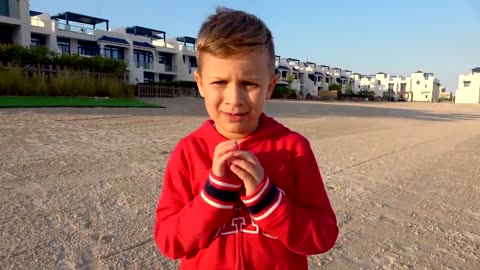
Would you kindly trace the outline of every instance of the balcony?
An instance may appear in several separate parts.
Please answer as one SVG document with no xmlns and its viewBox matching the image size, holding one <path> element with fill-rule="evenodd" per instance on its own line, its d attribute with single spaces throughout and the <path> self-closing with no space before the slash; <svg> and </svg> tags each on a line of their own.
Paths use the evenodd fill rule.
<svg viewBox="0 0 480 270">
<path fill-rule="evenodd" d="M 31 18 L 31 26 L 33 26 L 41 28 L 45 28 L 45 21 L 38 18 Z"/>
<path fill-rule="evenodd" d="M 153 63 L 151 62 L 144 62 L 134 61 L 135 65 L 136 68 L 140 68 L 152 70 L 153 68 Z"/>
<path fill-rule="evenodd" d="M 158 47 L 163 47 L 169 49 L 173 49 L 175 48 L 175 44 L 172 42 L 168 42 L 164 40 L 152 40 L 152 44 Z"/>
<path fill-rule="evenodd" d="M 106 24 L 105 30 L 109 32 L 109 20 L 103 19 L 71 12 L 65 12 L 52 16 L 51 18 L 58 21 L 58 29 L 65 31 L 86 34 L 93 35 L 94 30 L 98 29 L 97 25 L 102 24 Z M 73 22 L 74 24 L 70 24 Z"/>
<path fill-rule="evenodd" d="M 176 73 L 177 71 L 177 66 L 173 65 L 164 65 L 165 67 L 165 72 L 171 72 Z"/>
<path fill-rule="evenodd" d="M 195 48 L 189 46 L 181 45 L 180 43 L 179 48 L 180 50 L 188 52 L 194 52 L 196 51 Z"/>
<path fill-rule="evenodd" d="M 70 25 L 62 23 L 58 23 L 58 29 L 61 30 L 71 32 L 86 34 L 92 35 L 94 34 L 94 30 L 95 29 L 82 26 Z"/>
</svg>

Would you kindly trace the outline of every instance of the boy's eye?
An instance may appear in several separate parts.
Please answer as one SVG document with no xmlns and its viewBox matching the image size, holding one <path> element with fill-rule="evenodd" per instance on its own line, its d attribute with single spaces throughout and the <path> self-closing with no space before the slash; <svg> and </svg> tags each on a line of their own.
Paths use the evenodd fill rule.
<svg viewBox="0 0 480 270">
<path fill-rule="evenodd" d="M 259 86 L 255 83 L 246 81 L 244 82 L 243 83 L 244 86 L 249 86 L 254 87 Z"/>
<path fill-rule="evenodd" d="M 226 83 L 225 81 L 215 81 L 211 83 L 214 84 L 222 85 Z"/>
</svg>

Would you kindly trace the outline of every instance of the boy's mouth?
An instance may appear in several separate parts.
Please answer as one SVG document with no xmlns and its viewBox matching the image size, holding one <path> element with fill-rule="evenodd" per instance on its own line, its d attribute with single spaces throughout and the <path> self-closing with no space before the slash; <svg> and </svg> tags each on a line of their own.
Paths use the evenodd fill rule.
<svg viewBox="0 0 480 270">
<path fill-rule="evenodd" d="M 236 122 L 241 121 L 248 113 L 249 112 L 241 113 L 235 113 L 223 112 L 227 119 L 231 121 Z"/>
</svg>

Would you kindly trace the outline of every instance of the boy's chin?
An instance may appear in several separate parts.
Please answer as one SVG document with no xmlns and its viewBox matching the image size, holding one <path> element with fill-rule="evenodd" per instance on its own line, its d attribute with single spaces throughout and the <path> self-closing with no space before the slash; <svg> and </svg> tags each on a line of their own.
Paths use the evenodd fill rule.
<svg viewBox="0 0 480 270">
<path fill-rule="evenodd" d="M 243 123 L 235 122 L 231 122 L 229 123 L 222 123 L 221 126 L 222 131 L 231 135 L 238 138 L 239 137 L 246 137 L 251 134 L 254 130 L 254 126 Z"/>
</svg>

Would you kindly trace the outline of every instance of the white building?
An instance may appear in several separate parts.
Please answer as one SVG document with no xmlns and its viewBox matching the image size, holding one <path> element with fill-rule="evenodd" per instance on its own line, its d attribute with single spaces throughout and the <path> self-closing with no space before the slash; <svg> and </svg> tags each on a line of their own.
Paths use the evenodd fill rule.
<svg viewBox="0 0 480 270">
<path fill-rule="evenodd" d="M 86 57 L 101 55 L 127 62 L 127 78 L 130 83 L 147 82 L 172 81 L 176 80 L 193 81 L 193 72 L 197 67 L 195 45 L 195 38 L 187 37 L 178 37 L 167 40 L 165 32 L 140 26 L 136 26 L 114 29 L 110 29 L 108 19 L 94 17 L 71 12 L 66 12 L 51 16 L 47 13 L 29 10 L 29 1 L 0 0 L 0 43 L 39 46 L 45 46 L 56 53 L 76 54 Z"/>
<path fill-rule="evenodd" d="M 356 73 L 351 75 L 350 78 L 355 81 L 356 87 L 353 88 L 355 92 L 365 90 L 374 92 L 375 97 L 382 97 L 397 100 L 417 101 L 438 102 L 439 95 L 440 81 L 430 73 L 424 73 L 419 71 L 408 77 L 392 75 L 382 72 L 380 72 L 374 75 L 363 75 Z"/>
<path fill-rule="evenodd" d="M 306 98 L 318 96 L 319 91 L 328 91 L 331 84 L 335 83 L 342 86 L 342 91 L 345 92 L 349 87 L 353 89 L 356 87 L 356 82 L 350 78 L 351 71 L 347 70 L 342 70 L 339 68 L 331 68 L 325 65 L 318 65 L 312 62 L 301 62 L 300 60 L 292 58 L 282 58 L 277 55 L 276 64 L 277 73 L 280 75 L 279 85 L 284 85 L 288 87 L 289 83 L 288 79 L 290 75 L 293 80 L 290 84 L 291 89 L 295 90 L 301 96 Z"/>
<path fill-rule="evenodd" d="M 438 102 L 440 90 L 440 81 L 436 78 L 435 78 L 433 73 L 425 73 L 421 71 L 418 71 L 410 75 L 411 84 L 410 91 L 409 95 L 407 95 L 407 99 L 411 101 L 436 102 Z"/>
<path fill-rule="evenodd" d="M 459 79 L 458 88 L 455 95 L 455 103 L 480 103 L 480 67 L 472 69 L 470 74 L 463 75 L 463 74 L 459 75 Z"/>
<path fill-rule="evenodd" d="M 166 32 L 141 26 L 135 26 L 110 29 L 110 21 L 106 19 L 70 12 L 66 12 L 51 16 L 47 13 L 29 10 L 29 1 L 0 0 L 0 43 L 12 43 L 21 45 L 44 46 L 57 53 L 76 54 L 86 57 L 101 55 L 126 62 L 129 83 L 146 82 L 173 81 L 194 81 L 193 72 L 197 69 L 196 50 L 195 45 L 196 39 L 192 37 L 181 37 L 167 38 Z M 393 76 L 383 73 L 366 76 L 336 67 L 331 67 L 310 62 L 302 62 L 298 59 L 277 57 L 276 61 L 277 71 L 280 76 L 279 84 L 288 85 L 287 79 L 289 75 L 294 76 L 290 86 L 302 97 L 317 96 L 319 91 L 327 91 L 331 84 L 340 84 L 344 94 L 348 89 L 357 92 L 363 90 L 373 91 L 377 97 L 393 97 L 397 99 L 402 97 L 412 101 L 427 101 L 434 102 L 438 100 L 440 83 L 432 74 L 420 72 L 415 73 L 408 77 Z M 472 79 L 472 88 L 476 84 Z M 474 98 L 476 92 L 472 90 Z"/>
<path fill-rule="evenodd" d="M 29 5 L 29 1 L 7 0 L 0 0 L 0 43 L 14 44 L 18 44 L 24 46 L 30 44 L 30 22 Z"/>
</svg>

